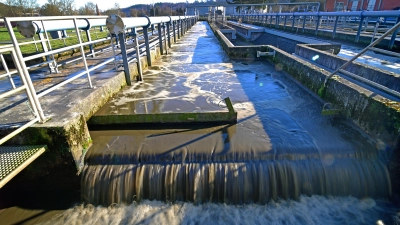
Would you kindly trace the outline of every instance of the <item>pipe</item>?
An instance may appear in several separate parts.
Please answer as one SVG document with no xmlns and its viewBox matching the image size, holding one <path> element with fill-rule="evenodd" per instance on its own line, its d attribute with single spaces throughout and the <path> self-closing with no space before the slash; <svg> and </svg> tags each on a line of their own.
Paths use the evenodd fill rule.
<svg viewBox="0 0 400 225">
<path fill-rule="evenodd" d="M 145 17 L 137 17 L 123 18 L 118 15 L 113 14 L 108 17 L 106 21 L 106 25 L 110 33 L 113 34 L 117 35 L 125 32 L 125 29 L 139 27 L 149 26 L 151 23 L 149 19 Z"/>
<path fill-rule="evenodd" d="M 24 37 L 31 38 L 37 34 L 42 33 L 46 30 L 47 32 L 56 31 L 66 30 L 75 28 L 73 20 L 43 20 L 43 26 L 41 21 L 21 21 L 17 22 L 16 26 L 18 30 Z M 91 27 L 102 26 L 106 25 L 106 19 L 80 19 L 76 20 L 78 29 L 85 30 L 89 30 Z"/>
<path fill-rule="evenodd" d="M 106 25 L 110 32 L 110 33 L 114 34 L 118 34 L 124 32 L 125 29 L 140 27 L 143 27 L 166 22 L 171 22 L 171 19 L 174 21 L 189 18 L 189 17 L 176 16 L 172 16 L 171 18 L 167 16 L 161 17 L 131 17 L 127 18 L 125 17 L 123 18 L 118 15 L 113 14 L 109 16 L 106 21 Z"/>
</svg>

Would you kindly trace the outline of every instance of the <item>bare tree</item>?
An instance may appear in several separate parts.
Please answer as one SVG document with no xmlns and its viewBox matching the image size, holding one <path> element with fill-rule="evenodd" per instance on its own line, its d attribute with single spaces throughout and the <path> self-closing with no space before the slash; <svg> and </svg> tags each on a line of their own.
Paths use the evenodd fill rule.
<svg viewBox="0 0 400 225">
<path fill-rule="evenodd" d="M 96 4 L 95 4 L 92 2 L 87 2 L 85 5 L 85 6 L 79 8 L 79 10 L 78 10 L 80 15 L 96 15 Z"/>
<path fill-rule="evenodd" d="M 73 15 L 75 10 L 75 0 L 59 0 L 58 4 L 60 8 L 62 15 Z"/>
<path fill-rule="evenodd" d="M 40 11 L 42 16 L 57 16 L 61 15 L 61 12 L 59 7 L 58 2 L 57 0 L 48 0 L 48 2 L 42 6 Z"/>
<path fill-rule="evenodd" d="M 2 16 L 17 16 L 18 12 L 18 9 L 17 9 L 15 0 L 5 0 L 4 3 L 5 5 L 4 10 L 4 12 L 2 8 L 3 13 L 2 11 Z"/>
<path fill-rule="evenodd" d="M 120 6 L 118 3 L 115 3 L 113 8 L 107 10 L 103 13 L 106 15 L 116 14 L 122 17 L 125 17 L 126 15 L 125 13 L 121 11 Z"/>
</svg>

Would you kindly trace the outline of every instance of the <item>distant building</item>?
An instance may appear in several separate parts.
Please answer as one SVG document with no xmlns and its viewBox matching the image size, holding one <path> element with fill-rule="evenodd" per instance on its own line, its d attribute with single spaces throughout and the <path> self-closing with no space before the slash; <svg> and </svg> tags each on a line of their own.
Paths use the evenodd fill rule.
<svg viewBox="0 0 400 225">
<path fill-rule="evenodd" d="M 325 10 L 328 11 L 359 11 L 366 10 L 370 11 L 391 10 L 399 10 L 400 8 L 400 0 L 326 0 L 326 6 Z"/>
</svg>

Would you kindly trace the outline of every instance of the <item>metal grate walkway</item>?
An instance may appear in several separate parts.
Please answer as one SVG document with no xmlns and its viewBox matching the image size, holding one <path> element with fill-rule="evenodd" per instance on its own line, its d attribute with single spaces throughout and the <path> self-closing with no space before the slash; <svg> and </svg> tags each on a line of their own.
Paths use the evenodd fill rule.
<svg viewBox="0 0 400 225">
<path fill-rule="evenodd" d="M 9 181 L 38 157 L 47 150 L 45 144 L 40 146 L 0 146 L 0 189 Z"/>
</svg>

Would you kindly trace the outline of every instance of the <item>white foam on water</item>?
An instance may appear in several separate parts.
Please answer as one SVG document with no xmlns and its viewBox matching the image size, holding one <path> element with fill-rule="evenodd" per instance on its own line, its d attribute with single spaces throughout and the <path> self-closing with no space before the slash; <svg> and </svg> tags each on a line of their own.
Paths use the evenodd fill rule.
<svg viewBox="0 0 400 225">
<path fill-rule="evenodd" d="M 84 206 L 80 205 L 70 209 L 46 222 L 43 224 L 147 224 L 225 224 L 229 225 L 236 224 L 259 224 L 294 225 L 305 224 L 309 225 L 334 224 L 399 224 L 399 214 L 396 215 L 396 209 L 388 202 L 381 200 L 375 200 L 370 198 L 360 199 L 352 197 L 345 197 L 301 196 L 298 201 L 290 200 L 271 202 L 265 205 L 252 204 L 244 205 L 232 205 L 209 203 L 195 205 L 191 203 L 179 202 L 174 204 L 147 200 L 141 202 L 140 204 L 134 203 L 130 205 L 112 205 L 108 207 L 88 205 Z"/>
</svg>

